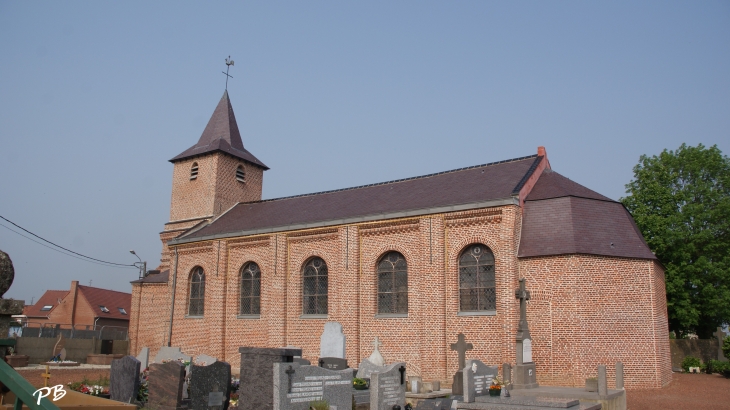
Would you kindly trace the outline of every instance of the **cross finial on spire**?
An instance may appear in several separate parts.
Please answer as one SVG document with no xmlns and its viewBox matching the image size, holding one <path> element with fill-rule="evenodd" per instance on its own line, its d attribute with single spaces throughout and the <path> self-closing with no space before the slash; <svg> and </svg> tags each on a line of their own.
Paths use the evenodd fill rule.
<svg viewBox="0 0 730 410">
<path fill-rule="evenodd" d="M 231 59 L 230 54 L 225 60 L 225 62 L 227 66 L 227 68 L 226 72 L 221 72 L 224 73 L 226 76 L 226 91 L 227 89 L 228 78 L 234 78 L 228 74 L 230 67 L 234 65 L 234 61 L 232 60 Z"/>
</svg>

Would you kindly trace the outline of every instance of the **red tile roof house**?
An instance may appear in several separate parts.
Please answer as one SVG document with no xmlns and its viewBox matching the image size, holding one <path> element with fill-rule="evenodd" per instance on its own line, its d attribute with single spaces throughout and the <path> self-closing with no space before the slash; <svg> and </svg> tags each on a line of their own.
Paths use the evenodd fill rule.
<svg viewBox="0 0 730 410">
<path fill-rule="evenodd" d="M 72 281 L 70 290 L 48 290 L 43 295 L 34 305 L 26 306 L 23 313 L 30 327 L 37 327 L 41 325 L 58 325 L 62 328 L 69 328 L 73 325 L 78 330 L 98 328 L 102 326 L 110 326 L 128 328 L 131 303 L 131 294 L 112 290 L 80 285 L 78 281 Z"/>
</svg>

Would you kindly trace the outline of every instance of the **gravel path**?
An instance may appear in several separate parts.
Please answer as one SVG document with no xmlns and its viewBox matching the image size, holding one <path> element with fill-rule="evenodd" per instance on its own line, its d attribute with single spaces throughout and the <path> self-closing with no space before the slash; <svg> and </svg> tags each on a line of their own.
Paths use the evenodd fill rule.
<svg viewBox="0 0 730 410">
<path fill-rule="evenodd" d="M 673 373 L 673 381 L 663 389 L 633 390 L 627 390 L 627 410 L 652 410 L 656 409 L 669 410 L 701 410 L 730 409 L 730 380 L 719 375 Z"/>
</svg>

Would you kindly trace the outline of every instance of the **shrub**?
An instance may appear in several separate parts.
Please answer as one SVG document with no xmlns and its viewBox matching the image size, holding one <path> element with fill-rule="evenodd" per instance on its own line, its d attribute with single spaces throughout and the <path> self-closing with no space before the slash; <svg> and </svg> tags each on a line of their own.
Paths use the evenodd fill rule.
<svg viewBox="0 0 730 410">
<path fill-rule="evenodd" d="M 726 358 L 730 359 L 730 335 L 724 339 L 722 347 L 722 350 Z"/>
<path fill-rule="evenodd" d="M 690 356 L 686 356 L 682 362 L 682 367 L 685 372 L 689 372 L 689 367 L 702 367 L 702 365 L 700 359 L 695 357 Z"/>
<path fill-rule="evenodd" d="M 313 401 L 309 403 L 310 409 L 317 410 L 329 410 L 329 405 L 327 401 L 325 400 L 316 400 L 318 401 Z"/>
</svg>

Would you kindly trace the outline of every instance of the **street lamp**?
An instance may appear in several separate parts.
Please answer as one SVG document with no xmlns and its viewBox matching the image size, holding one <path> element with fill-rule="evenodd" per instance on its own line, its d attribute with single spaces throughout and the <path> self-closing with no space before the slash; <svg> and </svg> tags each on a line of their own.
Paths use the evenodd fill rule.
<svg viewBox="0 0 730 410">
<path fill-rule="evenodd" d="M 135 262 L 133 265 L 139 268 L 140 272 L 139 279 L 141 279 L 145 277 L 147 271 L 146 269 L 147 261 L 143 262 L 139 256 L 138 256 L 134 250 L 130 250 L 130 253 L 134 255 L 138 258 L 139 262 Z"/>
</svg>

